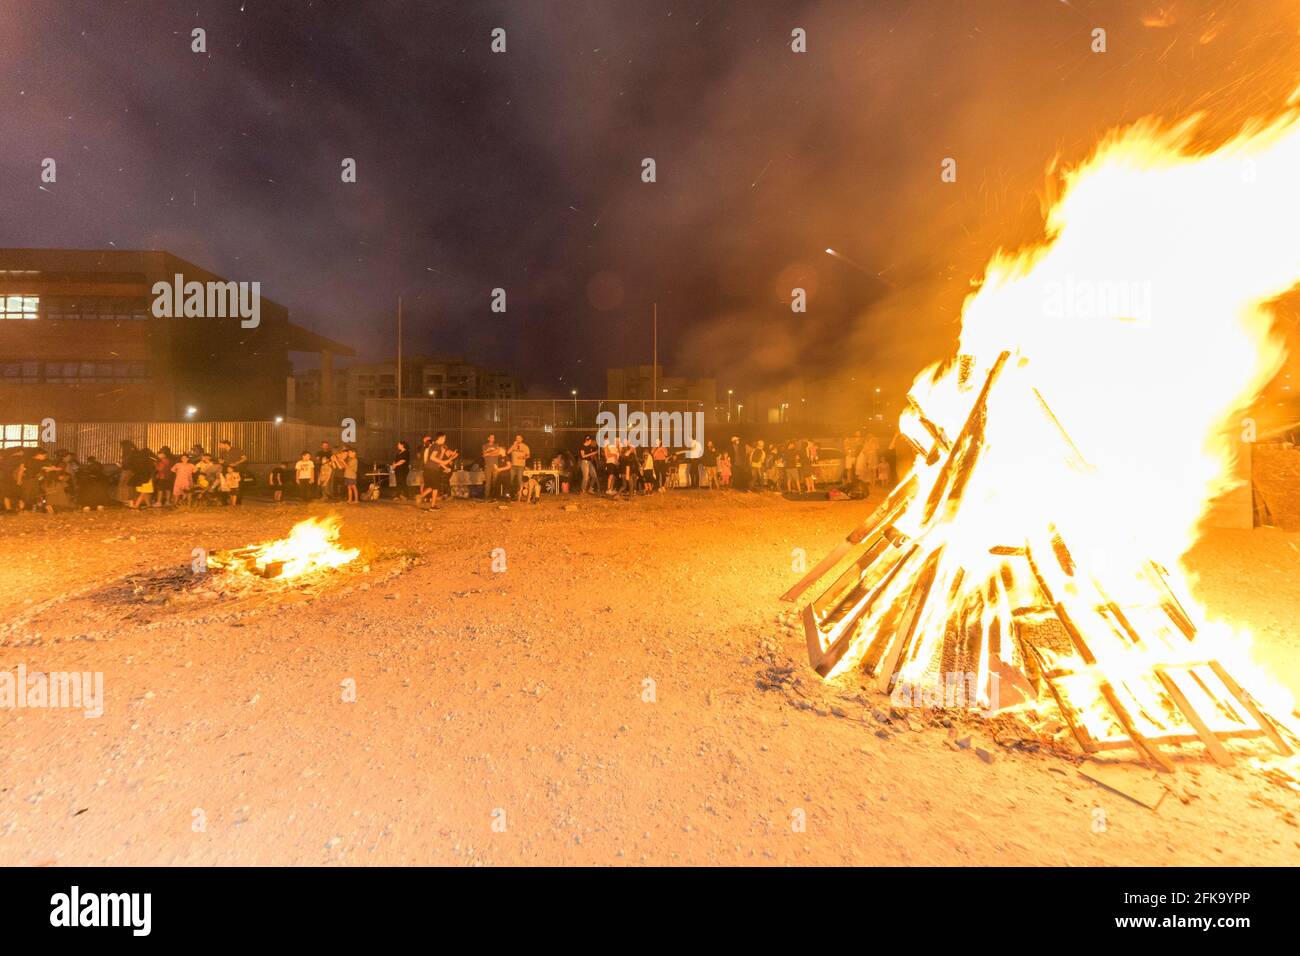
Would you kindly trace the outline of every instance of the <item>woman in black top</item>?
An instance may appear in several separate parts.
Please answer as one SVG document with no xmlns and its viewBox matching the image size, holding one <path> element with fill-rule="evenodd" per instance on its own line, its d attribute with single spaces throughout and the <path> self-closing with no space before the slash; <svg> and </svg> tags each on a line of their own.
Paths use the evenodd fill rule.
<svg viewBox="0 0 1300 956">
<path fill-rule="evenodd" d="M 396 453 L 392 465 L 396 487 L 396 496 L 398 500 L 405 500 L 405 493 L 410 467 L 410 453 L 409 444 L 399 439 L 396 444 Z"/>
</svg>

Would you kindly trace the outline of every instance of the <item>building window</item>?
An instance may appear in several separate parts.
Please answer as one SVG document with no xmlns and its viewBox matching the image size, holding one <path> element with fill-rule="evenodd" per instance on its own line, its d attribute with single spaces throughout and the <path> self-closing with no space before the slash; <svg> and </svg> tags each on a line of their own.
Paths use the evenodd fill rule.
<svg viewBox="0 0 1300 956">
<path fill-rule="evenodd" d="M 0 365 L 0 380 L 5 384 L 35 384 L 39 382 L 39 362 L 9 362 Z"/>
<path fill-rule="evenodd" d="M 37 319 L 40 299 L 36 296 L 9 295 L 0 297 L 0 319 Z"/>
<path fill-rule="evenodd" d="M 148 367 L 145 363 L 124 362 L 46 362 L 44 368 L 44 379 L 46 383 L 59 384 L 148 384 L 151 379 Z"/>
<path fill-rule="evenodd" d="M 109 321 L 142 320 L 150 317 L 145 298 L 101 297 L 46 297 L 41 304 L 41 314 L 48 320 L 105 320 Z"/>
<path fill-rule="evenodd" d="M 0 428 L 0 448 L 17 447 L 33 447 L 37 445 L 38 428 L 37 424 L 2 424 Z"/>
</svg>

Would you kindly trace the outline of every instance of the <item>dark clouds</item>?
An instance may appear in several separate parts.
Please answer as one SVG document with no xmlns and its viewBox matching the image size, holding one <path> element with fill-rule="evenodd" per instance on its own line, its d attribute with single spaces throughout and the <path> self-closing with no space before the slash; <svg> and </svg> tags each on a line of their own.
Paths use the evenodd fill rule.
<svg viewBox="0 0 1300 956">
<path fill-rule="evenodd" d="M 1049 160 L 1078 161 L 1106 128 L 1146 114 L 1208 109 L 1224 123 L 1279 104 L 1297 81 L 1297 22 L 1293 5 L 1012 2 L 544 2 L 197 2 L 185 5 L 130 1 L 8 5 L 0 41 L 0 198 L 2 246 L 162 247 L 236 279 L 257 279 L 301 321 L 375 356 L 391 354 L 394 297 L 405 289 L 409 351 L 453 350 L 522 372 L 537 391 L 602 390 L 605 365 L 649 359 L 648 308 L 659 301 L 662 351 L 671 364 L 739 386 L 770 384 L 806 365 L 902 382 L 951 347 L 960 300 L 995 247 L 1033 239 Z M 793 316 L 787 305 L 792 277 L 811 290 L 809 314 Z M 48 155 L 59 162 L 59 183 L 39 190 L 39 162 Z M 508 315 L 489 312 L 490 289 L 508 289 Z M 190 53 L 190 29 L 206 28 L 209 56 Z M 340 183 L 341 158 L 357 158 L 358 184 Z M 958 183 L 940 183 L 939 161 L 958 159 Z M 1108 29 L 1108 53 L 1089 51 L 1092 27 Z M 790 29 L 807 29 L 809 53 L 790 52 Z M 492 55 L 489 32 L 507 29 L 508 53 Z M 640 183 L 640 161 L 655 157 L 659 182 Z M 824 255 L 831 245 L 863 268 Z"/>
</svg>

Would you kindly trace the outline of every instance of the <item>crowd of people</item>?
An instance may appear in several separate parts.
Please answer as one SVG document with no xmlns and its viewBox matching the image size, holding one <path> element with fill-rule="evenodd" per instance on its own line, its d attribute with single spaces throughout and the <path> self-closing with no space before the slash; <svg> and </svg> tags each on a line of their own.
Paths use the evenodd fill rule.
<svg viewBox="0 0 1300 956">
<path fill-rule="evenodd" d="M 824 454 L 815 439 L 745 440 L 735 434 L 720 447 L 710 440 L 671 450 L 663 444 L 641 445 L 618 439 L 601 442 L 589 434 L 575 447 L 550 450 L 546 457 L 537 456 L 519 433 L 507 444 L 492 434 L 467 455 L 449 446 L 445 433 L 424 435 L 418 447 L 398 440 L 388 462 L 369 462 L 365 472 L 354 445 L 325 442 L 269 469 L 262 495 L 276 502 L 322 500 L 358 504 L 364 499 L 394 498 L 434 509 L 450 497 L 469 497 L 492 501 L 538 502 L 544 491 L 628 499 L 682 488 L 811 496 L 819 494 L 861 496 L 896 479 L 893 447 L 882 448 L 876 436 L 854 432 L 833 455 L 844 462 L 830 486 L 819 477 Z M 118 462 L 102 463 L 93 455 L 80 462 L 70 451 L 27 447 L 0 449 L 0 503 L 5 513 L 103 510 L 115 504 L 134 509 L 208 505 L 236 506 L 260 484 L 245 452 L 223 438 L 211 452 L 198 445 L 179 453 L 164 445 L 155 451 L 124 439 Z"/>
</svg>

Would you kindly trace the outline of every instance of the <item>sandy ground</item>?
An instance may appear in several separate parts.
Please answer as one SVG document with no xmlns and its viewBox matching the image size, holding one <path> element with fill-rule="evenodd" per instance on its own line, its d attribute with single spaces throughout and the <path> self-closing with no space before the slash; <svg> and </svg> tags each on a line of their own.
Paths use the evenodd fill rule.
<svg viewBox="0 0 1300 956">
<path fill-rule="evenodd" d="M 1300 858 L 1300 796 L 1246 768 L 1218 769 L 1191 746 L 1180 760 L 1177 786 L 1153 811 L 1082 778 L 1069 758 L 1001 748 L 975 723 L 973 739 L 993 760 L 957 746 L 943 725 L 872 717 L 888 701 L 849 682 L 825 686 L 806 668 L 802 635 L 782 623 L 777 595 L 794 580 L 792 549 L 814 561 L 871 507 L 863 503 L 800 503 L 769 496 L 682 493 L 626 503 L 587 499 L 573 512 L 553 498 L 535 507 L 455 502 L 432 514 L 394 503 L 343 508 L 343 543 L 364 548 L 358 563 L 282 603 L 254 596 L 201 597 L 184 578 L 193 549 L 239 546 L 284 533 L 307 509 L 258 503 L 233 511 L 77 514 L 0 519 L 0 669 L 101 671 L 106 685 L 103 717 L 56 709 L 0 710 L 0 864 L 1044 864 L 1048 865 L 1293 864 Z M 1300 534 L 1214 532 L 1192 554 L 1200 589 L 1215 613 L 1248 619 L 1270 664 L 1300 692 Z M 803 710 L 755 681 L 768 667 L 790 663 L 814 709 Z M 506 572 L 491 570 L 493 548 L 505 548 Z M 1240 754 L 1266 754 L 1258 744 L 1241 744 Z"/>
</svg>

